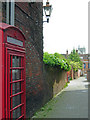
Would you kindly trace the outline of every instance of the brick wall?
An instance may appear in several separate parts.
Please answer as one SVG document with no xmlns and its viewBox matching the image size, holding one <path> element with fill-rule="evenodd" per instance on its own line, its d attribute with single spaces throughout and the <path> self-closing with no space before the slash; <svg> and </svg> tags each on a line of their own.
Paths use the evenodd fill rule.
<svg viewBox="0 0 90 120">
<path fill-rule="evenodd" d="M 0 23 L 2 20 L 2 3 L 0 1 Z"/>
<path fill-rule="evenodd" d="M 42 99 L 43 95 L 42 91 L 43 87 L 42 74 L 42 67 L 43 49 L 43 35 L 42 21 L 43 23 L 42 14 L 42 3 L 16 3 L 15 6 L 15 26 L 19 27 L 24 34 L 26 38 L 25 44 L 26 46 L 26 111 L 27 117 L 28 117 L 32 116 L 34 112 L 42 106 Z"/>
<path fill-rule="evenodd" d="M 43 104 L 43 75 L 42 70 L 43 48 L 43 8 L 42 10 L 43 3 L 39 2 L 36 3 L 36 2 L 29 3 L 25 2 L 16 2 L 15 5 L 15 26 L 19 28 L 25 36 L 26 39 L 25 43 L 26 51 L 26 115 L 27 117 L 31 117 L 35 111 L 37 111 Z M 6 22 L 6 3 L 2 3 L 2 16 L 3 18 L 2 20 L 5 24 Z"/>
<path fill-rule="evenodd" d="M 64 71 L 61 71 L 57 68 L 49 67 L 46 65 L 45 64 L 43 68 L 44 82 L 44 90 L 45 88 L 44 93 L 44 100 L 43 101 L 44 103 L 48 101 L 52 98 L 63 89 L 65 84 L 66 84 L 67 80 L 67 72 L 63 70 Z"/>
<path fill-rule="evenodd" d="M 1 21 L 6 22 L 6 4 L 7 3 L 3 2 L 4 3 L 0 2 L 0 22 L 3 22 Z"/>
</svg>

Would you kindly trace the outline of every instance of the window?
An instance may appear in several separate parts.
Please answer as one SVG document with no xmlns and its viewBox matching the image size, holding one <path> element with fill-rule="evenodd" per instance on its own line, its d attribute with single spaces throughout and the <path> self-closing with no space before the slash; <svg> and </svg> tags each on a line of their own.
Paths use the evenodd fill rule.
<svg viewBox="0 0 90 120">
<path fill-rule="evenodd" d="M 16 118 L 18 119 L 19 117 L 23 117 L 24 101 L 24 96 L 23 98 L 24 94 L 24 89 L 23 85 L 24 79 L 23 73 L 24 67 L 22 61 L 23 61 L 23 57 L 20 56 L 10 55 L 10 70 L 9 68 L 10 74 L 10 89 L 9 87 L 10 91 L 10 97 L 9 95 L 10 101 L 10 107 L 9 105 L 10 109 L 10 116 L 11 118 L 15 118 L 15 120 L 16 120 Z"/>
<path fill-rule="evenodd" d="M 88 63 L 88 67 L 90 70 L 90 63 Z"/>
<path fill-rule="evenodd" d="M 86 64 L 84 62 L 84 70 L 86 68 Z"/>
<path fill-rule="evenodd" d="M 7 36 L 7 42 L 11 43 L 16 45 L 23 46 L 23 42 L 14 38 Z"/>
</svg>

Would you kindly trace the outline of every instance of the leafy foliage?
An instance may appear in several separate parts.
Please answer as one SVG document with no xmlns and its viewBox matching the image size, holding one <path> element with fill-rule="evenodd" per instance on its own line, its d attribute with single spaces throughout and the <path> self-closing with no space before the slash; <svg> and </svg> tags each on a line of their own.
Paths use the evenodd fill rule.
<svg viewBox="0 0 90 120">
<path fill-rule="evenodd" d="M 83 65 L 82 67 L 83 64 L 80 58 L 78 53 L 73 49 L 73 50 L 69 56 L 68 59 L 70 62 L 70 63 L 72 66 L 75 72 L 76 71 L 79 69 L 82 69 Z"/>
<path fill-rule="evenodd" d="M 47 53 L 49 52 L 45 52 L 43 56 L 43 60 L 44 64 L 54 67 L 59 67 L 60 69 L 68 71 L 71 70 L 71 66 L 69 62 L 66 60 L 64 56 L 58 53 L 52 54 Z"/>
</svg>

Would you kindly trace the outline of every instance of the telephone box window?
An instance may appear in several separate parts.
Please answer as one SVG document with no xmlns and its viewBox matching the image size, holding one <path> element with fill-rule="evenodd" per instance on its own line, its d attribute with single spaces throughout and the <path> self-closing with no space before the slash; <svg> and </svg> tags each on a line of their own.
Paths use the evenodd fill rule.
<svg viewBox="0 0 90 120">
<path fill-rule="evenodd" d="M 12 67 L 21 67 L 21 57 L 17 56 L 13 56 L 12 63 Z"/>
<path fill-rule="evenodd" d="M 7 36 L 7 42 L 10 43 L 11 43 L 15 45 L 23 46 L 23 42 L 14 38 Z"/>
<path fill-rule="evenodd" d="M 15 82 L 17 83 L 13 83 L 12 88 L 12 94 L 17 94 L 15 93 L 21 92 L 21 82 Z"/>
<path fill-rule="evenodd" d="M 11 108 L 11 103 L 12 103 L 12 108 L 16 107 L 17 105 L 21 104 L 21 93 L 20 95 L 14 96 L 14 97 L 10 99 L 10 110 Z M 11 102 L 11 101 L 12 101 L 12 102 Z"/>
<path fill-rule="evenodd" d="M 23 78 L 22 77 L 23 71 L 23 67 L 22 60 L 23 62 L 23 57 L 12 55 L 10 55 L 10 83 L 11 81 L 10 88 L 10 108 L 11 110 L 14 109 L 10 114 L 10 116 L 12 116 L 14 118 L 19 118 L 21 115 L 21 108 L 23 108 L 23 102 L 22 104 L 21 100 L 23 93 L 22 87 L 21 87 L 23 83 Z M 22 106 L 19 106 L 20 105 Z"/>
<path fill-rule="evenodd" d="M 13 108 L 19 105 L 20 103 L 21 105 L 21 94 L 16 96 L 15 95 L 12 99 L 13 103 Z"/>
<path fill-rule="evenodd" d="M 18 80 L 22 79 L 21 78 L 21 70 L 12 70 L 12 79 L 13 81 Z"/>
<path fill-rule="evenodd" d="M 18 108 L 13 111 L 13 118 L 19 118 L 21 115 L 21 107 Z"/>
<path fill-rule="evenodd" d="M 11 88 L 12 90 L 12 95 L 16 94 L 20 92 L 21 92 L 21 82 L 17 82 L 10 85 L 10 96 L 11 94 Z"/>
</svg>

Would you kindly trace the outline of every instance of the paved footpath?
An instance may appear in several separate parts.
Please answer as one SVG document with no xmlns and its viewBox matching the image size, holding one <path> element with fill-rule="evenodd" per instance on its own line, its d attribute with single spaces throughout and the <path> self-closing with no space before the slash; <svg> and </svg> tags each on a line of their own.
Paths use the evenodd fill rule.
<svg viewBox="0 0 90 120">
<path fill-rule="evenodd" d="M 62 90 L 62 92 L 51 101 L 51 103 L 49 102 L 46 106 L 42 108 L 40 112 L 37 113 L 36 118 L 88 118 L 88 84 L 87 79 L 86 81 L 84 77 L 80 77 L 80 78 L 70 81 L 70 82 L 66 88 Z"/>
</svg>

